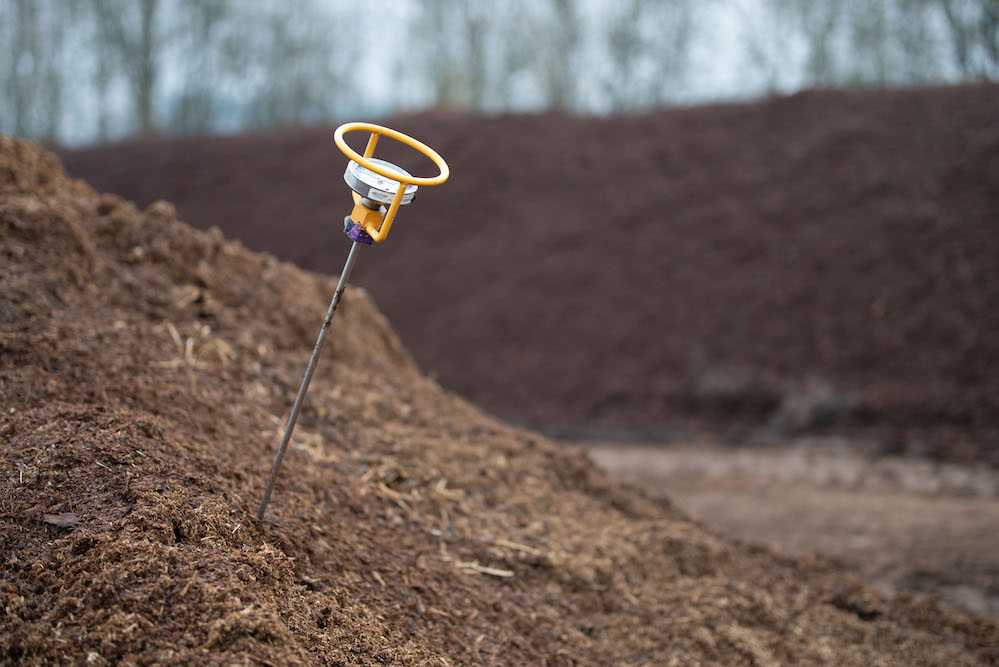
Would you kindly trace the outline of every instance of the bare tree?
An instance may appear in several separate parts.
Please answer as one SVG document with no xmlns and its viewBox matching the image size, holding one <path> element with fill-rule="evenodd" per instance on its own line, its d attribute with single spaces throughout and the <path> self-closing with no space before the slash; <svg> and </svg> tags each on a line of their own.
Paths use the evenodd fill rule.
<svg viewBox="0 0 999 667">
<path fill-rule="evenodd" d="M 690 56 L 696 35 L 697 23 L 695 4 L 688 0 L 676 0 L 657 4 L 658 11 L 653 17 L 653 23 L 656 28 L 656 37 L 652 43 L 650 51 L 654 61 L 653 76 L 649 97 L 653 105 L 664 105 L 673 99 L 674 89 L 684 84 L 690 68 Z"/>
<path fill-rule="evenodd" d="M 642 102 L 637 80 L 641 61 L 647 50 L 643 28 L 645 21 L 645 9 L 649 5 L 641 0 L 631 0 L 618 4 L 618 10 L 610 19 L 605 37 L 610 70 L 604 82 L 604 88 L 613 110 L 621 111 L 641 106 Z"/>
<path fill-rule="evenodd" d="M 64 75 L 63 48 L 66 20 L 74 18 L 76 3 L 68 2 L 64 11 L 50 8 L 45 17 L 46 21 L 45 32 L 49 39 L 55 40 L 60 46 L 51 46 L 44 52 L 44 73 L 41 81 L 44 91 L 44 119 L 43 136 L 52 141 L 59 139 L 63 110 L 63 87 Z"/>
<path fill-rule="evenodd" d="M 894 15 L 890 22 L 894 37 L 898 60 L 895 80 L 914 83 L 928 81 L 939 76 L 941 63 L 947 59 L 941 52 L 942 37 L 935 28 L 935 0 L 897 0 Z"/>
<path fill-rule="evenodd" d="M 185 50 L 186 58 L 181 59 L 185 72 L 183 86 L 172 105 L 170 112 L 170 129 L 184 133 L 209 131 L 218 120 L 219 93 L 217 88 L 225 72 L 223 50 L 225 42 L 220 38 L 230 18 L 233 8 L 232 0 L 202 0 L 188 6 L 175 19 L 178 35 L 178 41 Z"/>
<path fill-rule="evenodd" d="M 252 94 L 244 118 L 244 124 L 253 127 L 266 127 L 280 124 L 314 122 L 327 119 L 333 114 L 336 100 L 349 98 L 348 60 L 331 51 L 329 35 L 336 33 L 335 19 L 326 3 L 302 3 L 296 5 L 294 11 L 287 11 L 284 6 L 277 6 L 265 16 L 267 28 L 259 40 L 247 45 L 240 29 L 234 31 L 232 42 L 238 44 L 245 60 L 242 69 L 254 72 L 259 82 Z M 240 20 L 258 22 L 260 17 L 254 14 Z"/>
<path fill-rule="evenodd" d="M 139 5 L 140 23 L 139 40 L 131 50 L 137 57 L 137 61 L 133 66 L 137 71 L 135 75 L 135 90 L 140 128 L 143 133 L 149 133 L 154 129 L 153 112 L 153 100 L 158 72 L 155 20 L 160 0 L 140 0 Z"/>
<path fill-rule="evenodd" d="M 153 106 L 159 72 L 159 50 L 162 46 L 157 29 L 157 15 L 159 8 L 159 0 L 92 0 L 99 24 L 100 36 L 116 54 L 116 64 L 125 71 L 129 84 L 135 122 L 141 134 L 148 134 L 155 130 L 154 110 Z"/>
<path fill-rule="evenodd" d="M 609 70 L 603 86 L 613 112 L 648 108 L 666 103 L 682 83 L 689 64 L 689 54 L 693 38 L 694 22 L 693 5 L 687 0 L 648 3 L 642 0 L 632 0 L 617 4 L 607 24 L 605 39 Z"/>
<path fill-rule="evenodd" d="M 108 32 L 95 12 L 94 18 L 95 28 L 92 41 L 95 63 L 93 79 L 94 93 L 97 105 L 97 138 L 102 141 L 108 139 L 110 128 L 110 113 L 109 90 L 115 68 L 117 53 L 105 37 Z"/>
<path fill-rule="evenodd" d="M 469 108 L 480 110 L 484 109 L 487 95 L 488 77 L 487 45 L 489 21 L 488 7 L 484 7 L 482 3 L 465 0 L 462 13 L 462 22 L 466 69 L 466 88 Z"/>
<path fill-rule="evenodd" d="M 941 7 L 952 0 L 845 0 L 833 3 L 819 3 L 808 0 L 767 0 L 765 28 L 772 35 L 782 18 L 791 18 L 793 36 L 803 47 L 806 55 L 799 74 L 805 83 L 815 85 L 840 85 L 904 83 L 926 81 L 941 75 L 941 62 L 947 60 L 940 51 L 948 36 L 940 30 L 943 19 Z M 986 12 L 973 16 L 968 8 L 980 0 L 967 0 L 961 4 L 963 13 L 952 12 L 955 36 L 952 40 L 963 68 L 982 61 L 979 45 L 980 24 L 969 25 L 966 19 L 985 16 Z M 769 53 L 763 46 L 767 40 L 753 37 L 751 56 Z M 790 69 L 785 59 L 789 49 L 783 48 L 784 70 Z M 762 68 L 763 62 L 757 57 L 755 61 Z"/>
<path fill-rule="evenodd" d="M 892 77 L 891 48 L 892 35 L 889 14 L 891 3 L 887 0 L 854 0 L 848 8 L 847 26 L 848 40 L 852 47 L 851 53 L 862 54 L 862 57 L 849 58 L 846 64 L 847 77 L 856 82 L 870 82 L 883 85 Z"/>
<path fill-rule="evenodd" d="M 551 0 L 551 21 L 546 30 L 548 40 L 540 41 L 548 47 L 543 51 L 540 69 L 540 76 L 548 107 L 557 110 L 571 110 L 576 100 L 576 74 L 573 68 L 580 42 L 582 29 L 582 22 L 574 0 Z"/>
<path fill-rule="evenodd" d="M 492 43 L 496 53 L 496 65 L 495 76 L 491 87 L 499 107 L 507 109 L 514 107 L 513 93 L 514 81 L 521 75 L 528 72 L 537 56 L 534 48 L 528 48 L 530 41 L 524 37 L 530 30 L 525 30 L 525 24 L 529 23 L 530 3 L 519 0 L 508 0 L 493 16 L 493 29 L 497 36 Z M 521 39 L 511 39 L 511 36 L 519 36 Z"/>
<path fill-rule="evenodd" d="M 420 45 L 417 56 L 422 66 L 421 71 L 431 90 L 432 104 L 441 107 L 453 106 L 481 110 L 486 106 L 490 84 L 490 49 L 498 46 L 490 41 L 496 20 L 495 7 L 473 0 L 428 0 L 420 5 L 421 11 L 410 30 L 412 43 Z"/>
<path fill-rule="evenodd" d="M 764 0 L 751 11 L 741 3 L 733 3 L 729 6 L 736 14 L 742 27 L 742 39 L 744 45 L 747 71 L 755 71 L 762 76 L 764 89 L 768 94 L 780 90 L 787 75 L 789 45 L 797 31 L 797 23 L 789 20 L 786 12 L 782 8 L 783 3 L 772 0 Z"/>
<path fill-rule="evenodd" d="M 996 76 L 996 70 L 999 66 L 999 4 L 994 0 L 937 0 L 949 28 L 953 51 L 959 68 L 967 76 L 988 78 Z"/>
<path fill-rule="evenodd" d="M 7 93 L 12 101 L 13 128 L 16 135 L 31 136 L 34 130 L 33 113 L 38 107 L 37 103 L 39 70 L 41 59 L 41 42 L 39 34 L 39 4 L 30 0 L 15 0 L 13 7 L 14 15 L 10 24 L 14 31 L 7 79 Z"/>
<path fill-rule="evenodd" d="M 811 84 L 831 85 L 837 82 L 837 65 L 833 44 L 834 36 L 843 12 L 843 2 L 813 2 L 809 0 L 792 0 L 789 4 L 805 38 L 807 46 L 806 78 Z"/>
<path fill-rule="evenodd" d="M 457 54 L 453 37 L 455 30 L 454 22 L 460 7 L 457 0 L 425 0 L 420 6 L 421 10 L 410 28 L 412 43 L 422 45 L 417 50 L 415 56 L 422 74 L 430 89 L 431 104 L 438 107 L 456 106 L 461 103 L 460 60 Z"/>
</svg>

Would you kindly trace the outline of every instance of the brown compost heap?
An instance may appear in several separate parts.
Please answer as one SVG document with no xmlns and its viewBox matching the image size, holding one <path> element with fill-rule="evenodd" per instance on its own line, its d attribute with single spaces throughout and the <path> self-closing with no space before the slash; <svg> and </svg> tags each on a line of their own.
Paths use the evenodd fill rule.
<svg viewBox="0 0 999 667">
<path fill-rule="evenodd" d="M 272 459 L 275 442 L 334 280 L 247 250 L 216 231 L 200 232 L 178 221 L 171 205 L 160 201 L 144 209 L 65 177 L 55 157 L 31 144 L 0 136 L 0 462 L 0 663 L 172 664 L 621 664 L 973 664 L 999 661 L 999 629 L 994 622 L 938 608 L 932 600 L 906 597 L 886 601 L 821 560 L 788 558 L 712 534 L 665 503 L 610 484 L 585 457 L 491 418 L 423 376 L 363 288 L 348 290 L 265 523 L 258 526 L 253 513 Z"/>
<path fill-rule="evenodd" d="M 374 295 L 423 369 L 493 413 L 564 432 L 670 435 L 701 428 L 735 430 L 732 439 L 743 443 L 746 428 L 775 428 L 784 434 L 835 428 L 872 436 L 885 451 L 999 465 L 999 130 L 999 84 L 904 90 L 813 91 L 756 102 L 670 110 L 620 118 L 579 118 L 553 114 L 486 117 L 440 112 L 385 121 L 434 145 L 452 164 L 452 179 L 442 188 L 420 190 L 412 207 L 404 209 L 390 242 L 361 259 L 356 276 Z M 326 127 L 282 130 L 227 138 L 149 139 L 65 153 L 69 172 L 145 205 L 163 197 L 175 203 L 183 219 L 200 228 L 219 226 L 225 234 L 306 268 L 329 273 L 338 269 L 347 248 L 340 227 L 349 200 L 341 176 L 345 164 Z M 433 166 L 390 151 L 386 154 L 423 175 Z"/>
</svg>

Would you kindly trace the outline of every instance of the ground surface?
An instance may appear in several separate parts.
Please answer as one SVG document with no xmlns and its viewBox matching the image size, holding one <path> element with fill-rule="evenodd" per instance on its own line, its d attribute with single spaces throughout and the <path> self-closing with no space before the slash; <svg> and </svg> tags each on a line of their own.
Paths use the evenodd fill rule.
<svg viewBox="0 0 999 667">
<path fill-rule="evenodd" d="M 385 246 L 360 257 L 357 280 L 371 290 L 421 364 L 444 383 L 499 415 L 568 431 L 608 429 L 663 435 L 735 426 L 732 440 L 745 441 L 746 429 L 777 428 L 790 434 L 832 423 L 877 439 L 883 449 L 967 461 L 999 460 L 999 279 L 999 85 L 905 91 L 819 91 L 749 104 L 675 110 L 623 119 L 579 119 L 553 115 L 483 118 L 443 114 L 399 118 L 391 123 L 433 144 L 451 161 L 453 177 L 445 187 L 421 191 Z M 161 196 L 176 202 L 182 219 L 203 229 L 215 225 L 253 247 L 323 272 L 337 271 L 347 248 L 339 227 L 349 201 L 341 178 L 345 161 L 332 145 L 329 127 L 220 139 L 151 140 L 64 154 L 70 172 L 146 205 Z M 407 162 L 421 174 L 433 167 Z"/>
<path fill-rule="evenodd" d="M 265 524 L 253 521 L 279 427 L 334 281 L 247 251 L 221 235 L 197 232 L 177 222 L 172 207 L 161 202 L 142 210 L 63 178 L 55 159 L 31 146 L 0 137 L 0 439 L 0 661 L 108 663 L 433 664 L 970 664 L 999 662 L 999 627 L 993 621 L 939 608 L 923 598 L 884 599 L 821 559 L 786 557 L 717 536 L 659 499 L 613 485 L 584 457 L 491 419 L 422 376 L 385 320 L 362 290 L 349 290 Z"/>
<path fill-rule="evenodd" d="M 799 555 L 818 553 L 839 559 L 883 592 L 933 592 L 948 604 L 999 618 L 999 474 L 994 469 L 922 462 L 896 458 L 873 460 L 859 456 L 853 447 L 803 442 L 784 447 L 759 450 L 693 446 L 638 445 L 622 443 L 587 444 L 592 456 L 617 479 L 638 483 L 656 497 L 669 496 L 681 508 L 721 533 L 752 542 L 765 543 L 786 553 Z"/>
</svg>

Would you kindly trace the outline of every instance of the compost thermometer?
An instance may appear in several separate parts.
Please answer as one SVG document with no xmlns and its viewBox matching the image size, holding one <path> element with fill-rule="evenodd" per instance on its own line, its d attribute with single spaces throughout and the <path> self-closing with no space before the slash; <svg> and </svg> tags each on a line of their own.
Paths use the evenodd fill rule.
<svg viewBox="0 0 999 667">
<path fill-rule="evenodd" d="M 271 497 L 274 485 L 289 444 L 331 322 L 354 265 L 360 245 L 380 244 L 387 238 L 400 207 L 412 202 L 418 187 L 442 185 L 449 177 L 449 169 L 443 158 L 433 149 L 419 141 L 392 129 L 368 123 L 354 122 L 339 126 L 334 133 L 334 140 L 338 148 L 349 160 L 343 179 L 352 191 L 353 209 L 344 219 L 344 233 L 353 241 L 318 335 L 284 431 L 257 514 L 258 521 L 262 521 Z M 432 161 L 440 171 L 435 177 L 415 177 L 405 170 L 385 160 L 374 158 L 373 154 L 381 136 L 386 136 L 415 150 Z M 363 155 L 357 153 L 344 141 L 344 135 L 356 131 L 363 131 L 371 133 Z"/>
</svg>

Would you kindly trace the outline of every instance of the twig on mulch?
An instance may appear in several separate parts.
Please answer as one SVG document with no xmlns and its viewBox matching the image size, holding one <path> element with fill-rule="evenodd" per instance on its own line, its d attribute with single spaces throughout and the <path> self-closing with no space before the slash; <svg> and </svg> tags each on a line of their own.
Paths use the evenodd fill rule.
<svg viewBox="0 0 999 667">
<path fill-rule="evenodd" d="M 462 569 L 472 571 L 481 574 L 504 578 L 508 578 L 513 577 L 515 573 L 511 570 L 508 570 L 480 565 L 477 561 L 458 561 L 457 566 Z"/>
</svg>

